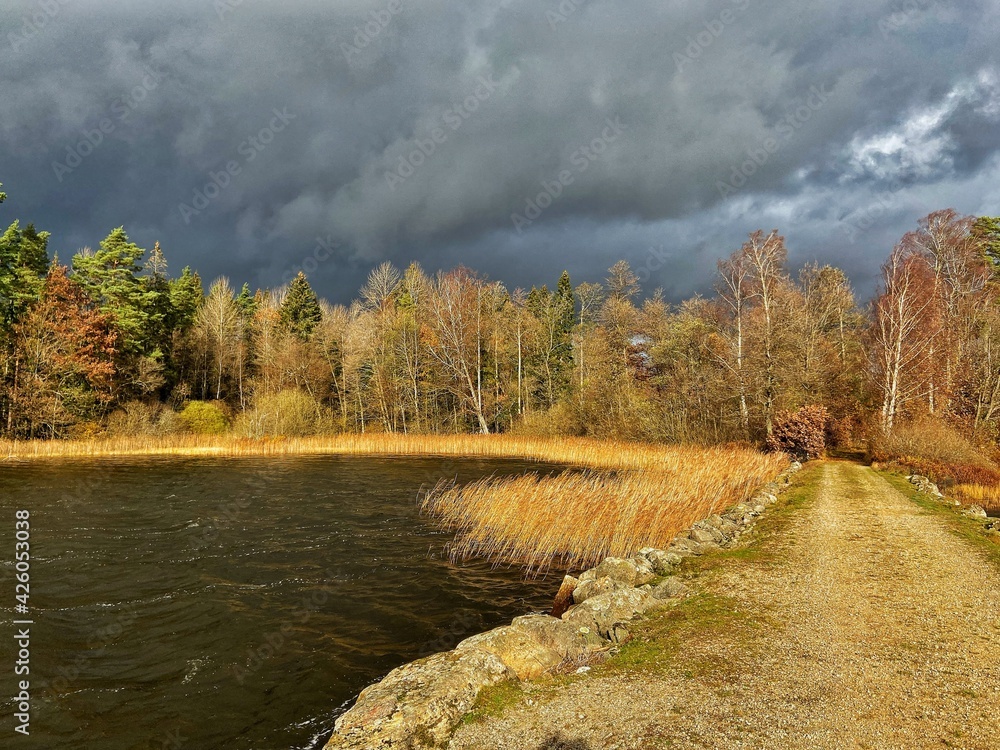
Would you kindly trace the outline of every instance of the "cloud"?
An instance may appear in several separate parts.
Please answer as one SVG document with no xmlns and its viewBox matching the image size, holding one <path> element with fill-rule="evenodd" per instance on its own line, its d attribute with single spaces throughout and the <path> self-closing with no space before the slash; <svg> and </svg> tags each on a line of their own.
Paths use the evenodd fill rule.
<svg viewBox="0 0 1000 750">
<path fill-rule="evenodd" d="M 58 4 L 58 11 L 32 32 L 39 2 L 19 2 L 0 52 L 7 87 L 0 103 L 0 175 L 11 197 L 2 210 L 54 231 L 53 246 L 64 257 L 122 223 L 145 246 L 160 239 L 175 270 L 186 264 L 260 285 L 275 284 L 324 238 L 338 243 L 311 276 L 323 294 L 345 300 L 371 266 L 386 258 L 402 266 L 414 258 L 433 268 L 465 262 L 517 286 L 553 281 L 564 267 L 578 280 L 598 278 L 620 256 L 642 267 L 652 247 L 669 247 L 669 266 L 648 274 L 675 298 L 706 287 L 717 257 L 730 253 L 753 228 L 778 226 L 792 242 L 793 256 L 845 263 L 863 286 L 897 237 L 932 209 L 985 210 L 997 172 L 1000 55 L 991 29 L 1000 24 L 1000 2 L 975 0 L 961 10 L 925 2 L 915 14 L 895 0 L 764 4 L 758 0 L 669 3 L 638 0 L 625 7 L 610 0 L 474 0 L 464 4 L 375 0 L 337 3 L 187 0 L 177 4 L 81 1 Z M 72 172 L 58 180 L 53 168 L 106 118 L 115 126 Z M 574 178 L 520 233 L 511 220 L 566 171 Z M 181 213 L 232 162 L 240 168 L 196 216 Z M 277 108 L 296 118 L 256 147 Z M 609 118 L 625 125 L 621 137 L 593 153 Z M 719 189 L 737 170 L 746 177 L 732 195 Z M 152 69 L 163 79 L 136 97 Z"/>
</svg>

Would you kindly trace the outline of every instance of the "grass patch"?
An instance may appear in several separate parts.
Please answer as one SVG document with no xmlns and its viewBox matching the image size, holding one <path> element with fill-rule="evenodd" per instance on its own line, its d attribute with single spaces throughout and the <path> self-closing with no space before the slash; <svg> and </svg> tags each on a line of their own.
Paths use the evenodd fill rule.
<svg viewBox="0 0 1000 750">
<path fill-rule="evenodd" d="M 992 564 L 1000 568 L 1000 534 L 986 531 L 982 520 L 962 515 L 955 506 L 945 504 L 939 499 L 927 494 L 920 492 L 901 475 L 891 472 L 882 471 L 877 472 L 897 490 L 927 513 L 937 516 L 954 535 L 971 543 L 985 554 Z"/>
<path fill-rule="evenodd" d="M 465 715 L 462 720 L 462 724 L 470 724 L 483 721 L 488 718 L 500 716 L 506 709 L 519 703 L 524 699 L 525 695 L 521 682 L 513 680 L 482 688 L 479 693 L 472 711 Z"/>
</svg>

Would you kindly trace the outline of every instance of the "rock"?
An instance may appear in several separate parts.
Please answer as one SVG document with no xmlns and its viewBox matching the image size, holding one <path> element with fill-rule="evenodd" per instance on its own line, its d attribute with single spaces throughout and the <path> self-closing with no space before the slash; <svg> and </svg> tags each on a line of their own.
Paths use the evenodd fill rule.
<svg viewBox="0 0 1000 750">
<path fill-rule="evenodd" d="M 563 616 L 564 620 L 577 627 L 587 627 L 615 643 L 620 643 L 627 631 L 616 627 L 628 622 L 645 612 L 651 605 L 650 599 L 647 595 L 635 588 L 628 588 L 588 598 L 584 603 L 574 607 Z"/>
<path fill-rule="evenodd" d="M 984 525 L 984 529 L 988 531 L 1000 532 L 1000 519 L 994 519 Z"/>
<path fill-rule="evenodd" d="M 628 560 L 636 567 L 636 575 L 635 586 L 639 586 L 644 585 L 654 580 L 657 576 L 651 563 L 646 557 L 638 555 Z"/>
<path fill-rule="evenodd" d="M 575 589 L 580 583 L 578 579 L 568 575 L 564 579 L 557 593 L 556 593 L 550 615 L 556 618 L 560 618 L 564 612 L 568 610 L 573 603 L 573 593 Z"/>
<path fill-rule="evenodd" d="M 718 515 L 714 515 L 705 521 L 719 530 L 724 536 L 731 536 L 739 530 L 739 524 L 735 521 L 729 518 Z"/>
<path fill-rule="evenodd" d="M 606 645 L 597 633 L 590 631 L 581 632 L 580 628 L 559 619 L 537 614 L 515 618 L 510 626 L 505 626 L 468 638 L 456 647 L 456 654 L 478 649 L 495 655 L 521 680 L 532 679 L 552 670 L 566 662 L 578 663 Z"/>
<path fill-rule="evenodd" d="M 986 512 L 980 505 L 970 505 L 962 510 L 962 514 L 971 517 L 984 519 L 988 517 Z"/>
<path fill-rule="evenodd" d="M 713 542 L 717 541 L 716 537 L 709 530 L 701 528 L 693 528 L 689 533 L 689 538 L 694 541 L 702 543 L 709 542 Z"/>
<path fill-rule="evenodd" d="M 675 578 L 670 578 L 651 588 L 650 595 L 657 599 L 671 599 L 680 597 L 685 595 L 687 591 L 687 587 L 680 581 Z"/>
<path fill-rule="evenodd" d="M 699 556 L 710 550 L 715 545 L 708 543 L 701 543 L 688 538 L 683 538 L 679 537 L 674 539 L 668 551 L 682 557 Z"/>
<path fill-rule="evenodd" d="M 591 581 L 596 580 L 597 576 L 594 569 L 589 569 L 581 573 L 578 577 L 579 582 Z"/>
<path fill-rule="evenodd" d="M 638 573 L 635 563 L 632 561 L 613 557 L 609 557 L 602 561 L 595 569 L 596 576 L 600 578 L 605 576 L 610 577 L 628 584 L 630 586 L 635 586 Z"/>
<path fill-rule="evenodd" d="M 681 563 L 682 559 L 678 554 L 657 549 L 647 548 L 641 552 L 651 564 L 654 572 L 658 575 L 666 575 L 672 572 Z"/>
<path fill-rule="evenodd" d="M 325 747 L 340 750 L 367 750 L 383 747 L 430 748 L 434 743 L 443 744 L 460 718 L 472 709 L 481 688 L 514 679 L 515 675 L 495 654 L 473 649 L 460 654 L 456 652 L 441 653 L 398 667 L 380 682 L 363 690 L 354 706 L 335 721 L 335 732 Z"/>
<path fill-rule="evenodd" d="M 607 576 L 603 576 L 594 580 L 585 581 L 579 584 L 574 590 L 572 594 L 574 604 L 581 604 L 592 597 L 609 593 L 620 589 L 631 588 L 631 584 Z"/>
</svg>

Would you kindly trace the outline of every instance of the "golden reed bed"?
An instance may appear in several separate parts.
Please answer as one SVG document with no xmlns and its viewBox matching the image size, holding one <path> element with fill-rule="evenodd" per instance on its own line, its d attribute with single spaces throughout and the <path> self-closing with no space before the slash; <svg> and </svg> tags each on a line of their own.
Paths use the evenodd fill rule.
<svg viewBox="0 0 1000 750">
<path fill-rule="evenodd" d="M 964 502 L 968 504 L 974 503 L 979 505 L 992 515 L 1000 515 L 1000 486 L 990 486 L 978 484 L 960 484 L 955 487 L 955 494 Z"/>
<path fill-rule="evenodd" d="M 189 436 L 120 438 L 89 441 L 0 442 L 0 455 L 12 459 L 162 455 L 193 456 L 378 455 L 516 458 L 568 465 L 575 468 L 546 478 L 531 474 L 506 478 L 487 478 L 460 487 L 442 483 L 426 494 L 422 507 L 457 533 L 451 550 L 454 557 L 484 556 L 496 562 L 517 562 L 536 572 L 555 566 L 579 569 L 610 555 L 630 555 L 643 546 L 665 546 L 681 528 L 749 497 L 788 464 L 786 458 L 741 447 L 712 447 L 670 446 L 578 438 L 554 439 L 493 435 L 443 435 L 356 434 L 317 437 L 258 440 L 230 437 Z"/>
</svg>

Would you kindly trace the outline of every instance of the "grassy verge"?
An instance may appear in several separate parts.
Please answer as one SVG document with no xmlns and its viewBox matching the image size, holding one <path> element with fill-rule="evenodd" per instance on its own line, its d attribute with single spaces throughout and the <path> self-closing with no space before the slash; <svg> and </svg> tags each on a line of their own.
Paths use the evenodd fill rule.
<svg viewBox="0 0 1000 750">
<path fill-rule="evenodd" d="M 779 500 L 757 523 L 753 531 L 745 536 L 740 547 L 685 559 L 677 574 L 695 593 L 671 608 L 652 613 L 632 625 L 633 639 L 621 647 L 619 651 L 583 674 L 556 675 L 542 678 L 526 686 L 516 683 L 505 683 L 482 691 L 473 710 L 462 722 L 470 723 L 498 716 L 529 698 L 539 703 L 554 698 L 562 688 L 578 681 L 602 677 L 670 672 L 692 678 L 709 673 L 717 677 L 722 691 L 733 666 L 723 661 L 706 659 L 698 653 L 697 643 L 723 634 L 739 648 L 753 654 L 762 628 L 781 629 L 783 623 L 769 612 L 747 611 L 734 599 L 713 591 L 713 581 L 719 572 L 734 564 L 757 566 L 765 570 L 786 563 L 776 538 L 786 532 L 791 518 L 814 501 L 822 480 L 823 463 L 812 463 L 805 466 Z"/>
<path fill-rule="evenodd" d="M 878 472 L 897 490 L 912 501 L 925 512 L 939 518 L 953 534 L 969 542 L 982 551 L 993 564 L 1000 568 L 1000 534 L 985 530 L 983 521 L 962 515 L 955 506 L 942 503 L 940 499 L 918 491 L 901 474 L 885 471 Z"/>
</svg>

